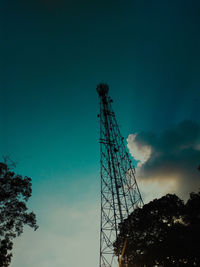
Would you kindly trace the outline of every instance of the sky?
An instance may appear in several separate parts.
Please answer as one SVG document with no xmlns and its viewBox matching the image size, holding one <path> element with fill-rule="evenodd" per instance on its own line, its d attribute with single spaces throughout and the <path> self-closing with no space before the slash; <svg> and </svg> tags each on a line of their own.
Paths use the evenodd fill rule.
<svg viewBox="0 0 200 267">
<path fill-rule="evenodd" d="M 9 0 L 5 0 L 0 3 L 1 36 L 0 49 L 1 53 L 0 90 L 0 138 L 1 156 L 7 155 L 17 163 L 16 172 L 32 177 L 33 193 L 28 205 L 37 215 L 39 228 L 36 232 L 26 228 L 22 236 L 15 241 L 14 254 L 11 267 L 54 267 L 75 266 L 89 267 L 98 266 L 99 254 L 100 182 L 99 122 L 97 116 L 99 109 L 99 102 L 96 87 L 99 82 L 107 82 L 110 88 L 109 94 L 114 101 L 113 105 L 120 128 L 132 156 L 140 161 L 136 169 L 139 187 L 145 202 L 169 192 L 176 193 L 186 200 L 190 191 L 199 187 L 198 164 L 200 144 L 200 64 L 200 4 L 198 0 L 163 0 L 114 0 L 75 1 L 53 0 Z"/>
</svg>

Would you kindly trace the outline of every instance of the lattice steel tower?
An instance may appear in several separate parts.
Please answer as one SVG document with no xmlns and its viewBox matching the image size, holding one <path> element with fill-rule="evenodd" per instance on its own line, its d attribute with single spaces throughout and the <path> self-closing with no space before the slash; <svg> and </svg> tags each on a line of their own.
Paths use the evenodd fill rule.
<svg viewBox="0 0 200 267">
<path fill-rule="evenodd" d="M 107 84 L 100 84 L 97 86 L 97 90 L 100 100 L 100 113 L 98 116 L 100 119 L 100 151 L 101 155 L 100 160 L 101 168 L 100 166 L 101 184 L 101 217 L 100 240 L 100 267 L 106 267 L 117 266 L 120 255 L 116 257 L 113 250 L 113 242 L 115 241 L 118 234 L 118 224 L 128 217 L 129 214 L 137 207 L 141 207 L 143 203 L 139 189 L 134 174 L 134 167 L 126 148 L 123 137 L 122 137 L 113 111 L 111 106 L 112 100 L 108 95 L 109 88 Z"/>
</svg>

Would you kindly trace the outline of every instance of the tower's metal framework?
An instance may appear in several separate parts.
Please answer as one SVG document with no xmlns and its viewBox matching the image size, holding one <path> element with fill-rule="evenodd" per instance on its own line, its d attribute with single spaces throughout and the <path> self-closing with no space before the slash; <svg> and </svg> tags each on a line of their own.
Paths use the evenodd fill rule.
<svg viewBox="0 0 200 267">
<path fill-rule="evenodd" d="M 108 95 L 109 88 L 107 84 L 100 84 L 97 86 L 97 90 L 100 100 L 100 113 L 98 116 L 100 119 L 100 151 L 101 155 L 100 157 L 101 193 L 101 210 L 100 243 L 100 267 L 108 267 L 117 266 L 120 254 L 117 257 L 114 255 L 113 244 L 118 234 L 118 225 L 137 207 L 141 207 L 143 204 L 142 198 L 134 174 L 134 167 L 126 148 L 123 137 L 122 137 L 113 111 L 111 106 L 112 100 Z"/>
</svg>

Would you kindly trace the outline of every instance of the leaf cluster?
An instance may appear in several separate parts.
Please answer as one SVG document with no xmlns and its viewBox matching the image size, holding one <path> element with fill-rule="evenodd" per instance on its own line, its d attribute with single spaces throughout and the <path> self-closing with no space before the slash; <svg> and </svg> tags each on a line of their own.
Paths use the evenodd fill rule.
<svg viewBox="0 0 200 267">
<path fill-rule="evenodd" d="M 199 243 L 200 237 L 200 193 L 191 193 L 189 199 L 186 204 L 179 198 L 175 195 L 169 194 L 159 199 L 156 199 L 145 205 L 141 208 L 136 209 L 120 226 L 120 232 L 114 244 L 115 255 L 120 255 L 124 242 L 127 238 L 127 246 L 125 252 L 124 261 L 127 261 L 129 267 L 147 266 L 200 266 L 200 254 L 199 256 L 200 247 Z"/>
<path fill-rule="evenodd" d="M 4 267 L 8 266 L 11 260 L 12 254 L 9 252 L 12 250 L 13 244 L 12 240 L 17 236 L 22 235 L 24 225 L 27 225 L 31 227 L 35 230 L 38 228 L 36 221 L 36 217 L 33 212 L 29 212 L 26 203 L 31 196 L 32 190 L 31 178 L 25 176 L 17 175 L 12 171 L 6 163 L 0 163 L 0 266 Z"/>
</svg>

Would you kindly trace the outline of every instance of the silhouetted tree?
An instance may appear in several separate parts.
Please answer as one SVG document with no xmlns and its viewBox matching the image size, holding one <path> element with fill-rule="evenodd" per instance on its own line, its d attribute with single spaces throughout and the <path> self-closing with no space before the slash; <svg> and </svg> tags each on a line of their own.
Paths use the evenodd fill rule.
<svg viewBox="0 0 200 267">
<path fill-rule="evenodd" d="M 141 208 L 136 209 L 120 226 L 120 233 L 114 245 L 115 253 L 118 254 L 122 251 L 123 244 L 127 238 L 127 244 L 124 257 L 128 263 L 128 267 L 155 266 L 200 266 L 200 193 L 191 193 L 189 199 L 186 204 L 180 199 L 176 195 L 168 194 L 160 199 L 156 199 L 145 205 Z"/>
<path fill-rule="evenodd" d="M 23 177 L 20 175 L 16 175 L 10 168 L 6 162 L 4 163 L 0 163 L 0 267 L 7 267 L 11 261 L 12 254 L 11 252 L 13 245 L 12 240 L 17 236 L 21 235 L 23 231 L 23 226 L 28 225 L 35 230 L 38 228 L 36 221 L 36 215 L 32 212 L 28 212 L 28 207 L 27 209 L 26 203 L 30 197 L 32 192 L 31 185 L 31 178 L 27 177 Z"/>
</svg>

